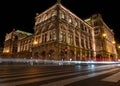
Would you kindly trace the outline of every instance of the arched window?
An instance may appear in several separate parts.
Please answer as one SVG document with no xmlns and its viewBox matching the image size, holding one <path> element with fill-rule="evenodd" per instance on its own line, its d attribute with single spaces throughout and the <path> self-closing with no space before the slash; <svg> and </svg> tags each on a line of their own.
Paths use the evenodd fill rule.
<svg viewBox="0 0 120 86">
<path fill-rule="evenodd" d="M 71 23 L 72 21 L 70 17 L 68 20 L 68 23 Z"/>
<path fill-rule="evenodd" d="M 52 16 L 52 17 L 57 15 L 57 11 L 53 11 Z"/>
<path fill-rule="evenodd" d="M 73 44 L 73 35 L 74 34 L 70 33 L 68 35 L 68 42 L 69 44 Z"/>
<path fill-rule="evenodd" d="M 45 16 L 45 20 L 47 20 L 48 19 L 46 14 Z"/>
<path fill-rule="evenodd" d="M 67 17 L 68 23 L 72 23 L 72 17 L 70 16 Z M 70 15 L 69 13 L 68 15 Z"/>
<path fill-rule="evenodd" d="M 55 31 L 51 31 L 50 34 L 50 40 L 52 41 L 56 40 L 56 36 Z"/>
<path fill-rule="evenodd" d="M 84 30 L 84 26 L 81 22 L 80 27 L 80 28 L 83 32 Z"/>
<path fill-rule="evenodd" d="M 78 24 L 77 21 L 74 21 L 75 28 Z"/>
<path fill-rule="evenodd" d="M 38 23 L 40 23 L 42 20 L 40 16 L 38 19 Z"/>
<path fill-rule="evenodd" d="M 61 17 L 63 19 L 65 19 L 65 16 L 62 12 Z"/>
<path fill-rule="evenodd" d="M 75 38 L 76 46 L 79 46 L 79 38 L 76 36 Z"/>
<path fill-rule="evenodd" d="M 62 31 L 60 33 L 60 41 L 62 42 L 66 42 L 66 33 Z"/>
</svg>

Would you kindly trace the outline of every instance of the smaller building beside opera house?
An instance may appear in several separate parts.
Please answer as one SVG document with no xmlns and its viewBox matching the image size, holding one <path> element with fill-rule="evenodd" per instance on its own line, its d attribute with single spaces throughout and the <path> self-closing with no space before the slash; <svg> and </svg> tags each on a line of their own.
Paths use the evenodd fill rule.
<svg viewBox="0 0 120 86">
<path fill-rule="evenodd" d="M 34 29 L 34 33 L 31 33 L 15 29 L 9 33 L 6 33 L 4 44 L 3 54 L 5 57 L 12 58 L 10 57 L 17 58 L 28 58 L 45 59 L 64 60 L 111 60 L 109 61 L 118 59 L 117 58 L 117 53 L 115 44 L 114 33 L 105 23 L 102 18 L 101 14 L 97 13 L 92 15 L 88 18 L 86 19 L 82 19 L 65 7 L 59 2 L 58 2 L 54 4 L 54 5 L 43 12 L 39 14 L 38 12 L 35 17 Z"/>
</svg>

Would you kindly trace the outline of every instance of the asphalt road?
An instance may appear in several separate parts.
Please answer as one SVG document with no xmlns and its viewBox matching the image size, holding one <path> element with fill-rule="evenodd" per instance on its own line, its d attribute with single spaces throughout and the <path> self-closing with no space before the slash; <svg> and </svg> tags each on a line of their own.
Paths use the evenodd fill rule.
<svg viewBox="0 0 120 86">
<path fill-rule="evenodd" d="M 0 64 L 0 86 L 120 86 L 120 68 L 119 64 L 111 65 L 96 65 L 92 64 L 80 65 L 61 65 L 45 64 L 33 65 L 35 64 L 30 65 L 24 64 Z"/>
</svg>

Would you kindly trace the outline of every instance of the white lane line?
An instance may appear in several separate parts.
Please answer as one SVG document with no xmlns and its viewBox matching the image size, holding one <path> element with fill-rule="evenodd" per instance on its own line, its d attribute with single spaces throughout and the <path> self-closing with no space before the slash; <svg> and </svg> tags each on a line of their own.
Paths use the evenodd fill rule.
<svg viewBox="0 0 120 86">
<path fill-rule="evenodd" d="M 63 71 L 57 71 L 57 72 L 49 71 L 48 73 L 40 72 L 40 73 L 37 72 L 36 74 L 35 73 L 29 73 L 29 74 L 26 74 L 26 75 L 25 74 L 14 74 L 14 75 L 7 75 L 7 76 L 6 75 L 1 77 L 6 77 L 6 78 L 3 78 L 4 79 L 0 78 L 0 82 L 3 82 L 3 81 L 16 80 L 16 79 L 32 78 L 32 77 L 37 77 L 37 76 L 40 77 L 40 76 L 50 75 L 50 74 L 57 74 L 57 73 L 67 73 L 67 72 L 75 72 L 75 71 L 69 71 L 69 70 L 67 70 L 63 72 Z M 101 68 L 99 70 L 105 69 L 106 66 L 100 66 L 96 68 Z M 86 69 L 80 69 L 86 71 Z M 108 67 L 107 65 L 107 68 L 112 67 L 110 66 Z M 92 68 L 89 68 L 89 69 L 92 69 Z M 21 75 L 21 76 L 18 76 L 18 75 Z M 15 77 L 12 77 L 12 76 L 15 76 Z M 76 72 L 78 72 L 77 70 Z M 32 76 L 31 74 L 33 74 Z M 7 78 L 7 76 L 9 77 Z M 10 77 L 11 76 L 11 78 Z M 43 73 L 43 74 L 42 73 Z M 25 75 L 25 76 L 24 75 Z"/>
<path fill-rule="evenodd" d="M 120 80 L 120 72 L 117 73 L 112 75 L 101 80 L 101 81 L 114 82 L 116 83 L 117 82 Z"/>
<path fill-rule="evenodd" d="M 32 75 L 36 74 L 40 74 L 42 72 L 36 72 L 34 73 L 22 73 L 24 74 L 20 73 L 9 73 L 9 75 L 0 75 L 0 78 L 9 77 L 15 77 L 20 76 L 29 75 L 34 74 Z"/>
<path fill-rule="evenodd" d="M 0 83 L 0 86 L 14 86 L 22 84 L 25 84 L 37 82 L 40 81 L 38 82 L 45 80 L 53 79 L 56 78 L 65 77 L 73 75 L 80 74 L 82 72 L 76 72 L 78 73 L 73 73 L 60 75 L 54 76 L 50 76 L 39 78 L 31 79 L 20 81 L 13 82 L 7 83 Z M 84 73 L 83 71 L 82 73 Z"/>
<path fill-rule="evenodd" d="M 32 74 L 40 74 L 45 73 L 58 72 L 63 70 L 57 70 L 53 71 L 49 70 L 47 72 L 39 71 L 41 72 L 36 71 L 38 72 L 28 72 L 20 73 L 22 72 L 12 73 L 8 73 L 4 75 L 5 74 L 0 74 L 0 78 L 7 77 L 12 77 L 13 76 L 14 77 L 27 75 Z M 67 69 L 66 71 L 68 71 Z"/>
<path fill-rule="evenodd" d="M 14 86 L 22 84 L 34 83 L 35 82 L 46 80 L 52 79 L 56 78 L 65 77 L 78 74 L 82 73 L 86 73 L 84 72 L 88 70 L 86 70 L 83 72 L 73 73 L 69 74 L 65 74 L 54 76 L 49 76 L 40 78 L 30 79 L 23 80 L 12 82 L 10 82 L 6 83 L 8 82 L 4 83 L 0 83 L 0 86 Z M 97 67 L 96 70 L 102 70 L 107 68 L 108 69 L 113 68 L 109 66 L 110 67 L 106 66 L 104 67 Z M 88 68 L 91 69 L 93 68 Z M 41 75 L 40 74 L 40 76 L 41 76 Z M 19 80 L 19 77 L 18 78 Z M 11 79 L 12 81 L 12 78 Z"/>
<path fill-rule="evenodd" d="M 107 73 L 118 70 L 120 68 L 117 68 L 113 69 L 101 72 L 90 74 L 76 77 L 63 80 L 55 81 L 57 82 L 48 83 L 44 85 L 39 85 L 42 86 L 63 86 L 71 83 L 85 79 L 92 77 L 93 77 Z"/>
<path fill-rule="evenodd" d="M 2 82 L 6 81 L 19 79 L 30 78 L 38 77 L 51 75 L 52 74 L 59 74 L 64 73 L 75 72 L 75 71 L 63 71 L 65 72 L 61 71 L 55 72 L 50 71 L 47 73 L 41 74 L 29 75 L 26 76 L 22 75 L 24 76 L 14 77 L 8 78 L 0 79 L 0 82 Z M 79 71 L 76 71 L 76 73 L 77 72 Z"/>
<path fill-rule="evenodd" d="M 22 76 L 26 75 L 24 76 L 32 75 L 43 74 L 50 73 L 61 72 L 61 70 L 54 71 L 50 70 L 51 71 L 43 72 L 44 71 L 36 72 L 30 72 L 26 73 L 28 72 L 20 73 L 22 72 L 16 73 L 9 73 L 9 76 L 8 74 L 6 75 L 2 75 L 1 73 L 0 78 L 0 79 L 6 77 L 17 77 Z M 65 70 L 68 71 L 70 70 Z"/>
</svg>

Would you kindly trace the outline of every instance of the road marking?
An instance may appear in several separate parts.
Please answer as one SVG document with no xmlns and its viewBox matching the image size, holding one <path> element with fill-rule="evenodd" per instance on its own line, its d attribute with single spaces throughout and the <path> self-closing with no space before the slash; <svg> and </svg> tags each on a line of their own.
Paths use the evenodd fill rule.
<svg viewBox="0 0 120 86">
<path fill-rule="evenodd" d="M 2 79 L 0 79 L 0 82 L 9 81 L 9 80 L 17 80 L 17 79 L 32 78 L 33 77 L 34 78 L 34 77 L 40 77 L 40 76 L 44 76 L 44 75 L 46 76 L 46 75 L 50 75 L 51 74 L 67 73 L 68 72 L 69 73 L 69 72 L 78 72 L 78 71 L 74 71 L 72 70 L 72 71 L 67 70 L 63 72 L 63 71 L 61 71 L 59 70 L 59 71 L 56 71 L 54 72 L 54 71 L 47 71 L 45 74 L 44 72 L 36 72 L 36 73 L 25 73 L 25 74 L 23 73 L 23 74 L 20 73 L 20 74 L 14 74 L 14 75 L 13 74 L 12 75 L 1 75 L 0 78 L 2 78 Z M 100 69 L 105 69 L 106 66 L 103 67 L 103 66 L 100 66 L 96 68 L 100 68 L 100 69 L 98 69 L 99 71 Z M 85 71 L 85 69 L 81 69 Z M 106 68 L 109 68 L 110 66 Z M 88 68 L 91 69 L 91 68 Z M 56 73 L 55 73 L 56 72 Z M 80 72 L 79 72 L 80 73 Z"/>
<path fill-rule="evenodd" d="M 114 69 L 105 71 L 96 73 L 94 73 L 86 75 L 76 77 L 67 79 L 65 80 L 61 80 L 54 82 L 42 85 L 39 86 L 63 86 L 71 83 L 85 79 L 93 77 L 107 73 L 118 70 L 120 68 L 116 68 Z"/>
<path fill-rule="evenodd" d="M 76 72 L 78 73 L 74 72 L 76 73 L 65 74 L 54 76 L 48 76 L 44 77 L 40 78 L 42 77 L 36 78 L 34 78 L 21 81 L 10 82 L 6 83 L 8 82 L 4 83 L 0 83 L 0 86 L 14 86 L 22 84 L 25 84 L 37 82 L 39 81 L 40 83 L 40 81 L 52 79 L 57 78 L 70 76 L 82 73 L 85 73 L 83 72 Z"/>
<path fill-rule="evenodd" d="M 25 75 L 17 77 L 13 77 L 9 78 L 11 77 L 8 78 L 0 79 L 0 83 L 1 82 L 12 80 L 23 79 L 27 79 L 31 78 L 31 79 L 35 77 L 48 76 L 52 74 L 59 74 L 66 73 L 66 74 L 69 73 L 75 72 L 75 71 L 63 71 L 65 72 L 60 71 L 56 72 L 56 73 L 51 71 L 50 72 L 42 74 L 38 74 L 30 75 L 23 76 Z M 76 71 L 76 73 L 77 72 L 79 71 Z M 80 73 L 81 72 L 79 72 L 79 73 Z M 53 75 L 53 76 L 54 76 L 55 75 Z"/>
<path fill-rule="evenodd" d="M 13 77 L 11 77 L 11 80 L 14 80 L 14 82 L 12 81 L 12 82 L 5 82 L 5 83 L 2 83 L 2 82 L 0 83 L 0 86 L 16 86 L 16 85 L 20 85 L 20 84 L 29 84 L 29 83 L 35 83 L 36 82 L 44 81 L 44 80 L 50 80 L 50 79 L 60 78 L 60 77 L 67 77 L 67 76 L 72 76 L 72 75 L 81 74 L 82 72 L 75 72 L 75 73 L 70 73 L 70 74 L 62 74 L 62 75 L 57 75 L 56 77 L 54 74 L 53 76 L 46 76 L 41 78 L 41 77 L 36 77 L 36 78 L 29 78 L 33 76 L 26 76 L 26 77 L 29 77 L 28 79 L 25 79 L 25 80 L 19 80 L 19 81 L 17 80 L 16 82 L 14 79 L 17 79 L 18 78 L 19 79 L 20 77 L 18 77 L 13 79 Z M 107 68 L 108 69 L 114 67 L 114 66 L 109 66 L 109 67 L 105 66 L 105 67 L 102 67 L 100 66 L 100 67 L 96 67 L 96 72 L 97 70 L 102 70 Z M 83 70 L 86 71 L 86 74 L 89 70 Z M 4 82 L 5 79 L 3 80 L 1 79 L 1 81 L 3 81 Z M 88 68 L 88 69 L 92 69 L 92 68 Z M 45 74 L 47 75 L 48 73 Z M 85 72 L 83 72 L 84 74 Z M 6 78 L 6 80 L 8 79 Z M 58 72 L 55 72 L 58 73 Z M 22 76 L 25 77 L 25 76 Z M 40 75 L 41 76 L 41 74 Z M 87 76 L 86 77 L 87 78 Z M 60 71 L 61 72 L 61 71 Z M 55 74 L 55 73 L 54 73 Z M 43 74 L 42 74 L 43 75 Z M 94 75 L 94 74 L 93 74 Z M 21 77 L 22 78 L 22 77 Z M 71 81 L 70 81 L 71 82 Z M 56 86 L 56 85 L 55 85 Z"/>
<path fill-rule="evenodd" d="M 103 79 L 102 80 L 102 81 L 115 82 L 115 83 L 119 81 L 120 79 L 120 72 L 117 73 L 112 75 Z"/>
<path fill-rule="evenodd" d="M 25 80 L 15 81 L 14 79 L 17 79 L 17 78 L 14 78 L 14 79 L 12 77 L 11 80 L 14 80 L 15 82 L 6 82 L 6 83 L 0 83 L 0 86 L 15 86 L 20 84 L 28 84 L 28 83 L 34 83 L 34 82 L 38 82 L 39 81 L 39 82 L 44 80 L 49 80 L 49 79 L 60 78 L 60 77 L 67 77 L 67 76 L 77 75 L 77 74 L 85 73 L 85 71 L 82 72 L 74 72 L 74 73 L 70 73 L 70 74 L 62 74 L 62 75 L 57 75 L 57 76 L 56 75 L 55 76 L 53 75 L 53 76 L 46 76 L 46 77 L 43 77 L 41 78 L 41 77 L 38 77 L 38 78 L 30 78 L 30 77 L 32 77 L 32 76 L 26 76 L 29 77 L 28 79 Z M 100 69 L 99 68 L 97 70 L 101 70 L 101 68 Z M 106 69 L 106 68 L 102 68 L 102 69 Z M 42 76 L 43 74 L 38 76 Z M 88 71 L 86 71 L 86 74 Z M 64 72 L 61 72 L 61 73 L 64 73 Z M 18 77 L 18 80 L 20 77 Z M 46 75 L 48 75 L 48 73 Z M 1 82 L 2 82 L 2 79 Z M 108 68 L 109 69 L 109 68 Z M 58 72 L 57 72 L 58 73 Z M 55 73 L 54 73 L 55 74 Z M 21 77 L 22 78 L 22 77 Z M 29 78 L 30 78 L 30 79 Z M 7 79 L 6 79 L 7 80 Z"/>
</svg>

